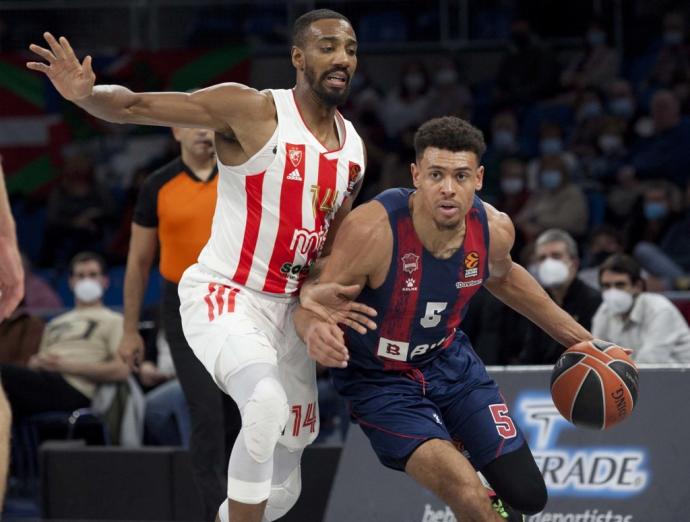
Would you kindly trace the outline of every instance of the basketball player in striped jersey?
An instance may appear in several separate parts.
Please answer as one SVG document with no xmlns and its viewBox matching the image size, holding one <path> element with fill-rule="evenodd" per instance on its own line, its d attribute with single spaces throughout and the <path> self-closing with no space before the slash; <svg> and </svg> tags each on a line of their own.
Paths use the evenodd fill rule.
<svg viewBox="0 0 690 522">
<path fill-rule="evenodd" d="M 240 84 L 221 84 L 191 93 L 135 93 L 121 86 L 96 86 L 89 55 L 80 63 L 66 39 L 44 34 L 48 47 L 30 46 L 45 62 L 28 62 L 27 67 L 45 73 L 62 95 L 95 116 L 112 122 L 214 129 L 219 173 L 218 196 L 210 238 L 197 260 L 183 275 L 179 287 L 183 330 L 192 349 L 218 385 L 235 400 L 241 410 L 242 426 L 228 464 L 228 498 L 219 509 L 219 519 L 235 522 L 256 522 L 281 518 L 296 502 L 301 488 L 299 464 L 303 448 L 319 434 L 314 361 L 308 358 L 291 318 L 299 288 L 317 257 L 328 252 L 336 228 L 350 209 L 360 187 L 365 165 L 365 148 L 354 128 L 336 109 L 346 100 L 357 63 L 357 41 L 349 20 L 331 10 L 313 10 L 295 21 L 291 59 L 297 75 L 294 89 L 258 91 Z M 341 318 L 354 326 L 357 304 Z"/>
<path fill-rule="evenodd" d="M 442 117 L 423 124 L 415 135 L 416 162 L 410 166 L 415 189 L 391 189 L 353 211 L 341 225 L 331 254 L 325 261 L 317 283 L 310 280 L 302 289 L 301 300 L 318 312 L 297 308 L 294 324 L 315 361 L 334 368 L 333 377 L 338 392 L 348 401 L 353 419 L 361 425 L 383 465 L 407 473 L 447 503 L 460 521 L 524 520 L 524 515 L 542 511 L 547 499 L 545 483 L 523 436 L 509 414 L 508 407 L 460 328 L 469 301 L 482 284 L 495 296 L 529 318 L 566 347 L 593 336 L 551 300 L 536 280 L 510 257 L 515 230 L 509 218 L 474 195 L 482 187 L 484 168 L 479 164 L 485 148 L 482 132 L 457 117 Z M 327 317 L 335 285 L 359 285 L 363 289 L 356 299 L 378 311 L 379 328 L 362 334 L 349 328 L 343 331 Z M 482 472 L 497 495 L 490 498 L 474 470 Z M 327 305 L 319 311 L 312 301 Z"/>
</svg>

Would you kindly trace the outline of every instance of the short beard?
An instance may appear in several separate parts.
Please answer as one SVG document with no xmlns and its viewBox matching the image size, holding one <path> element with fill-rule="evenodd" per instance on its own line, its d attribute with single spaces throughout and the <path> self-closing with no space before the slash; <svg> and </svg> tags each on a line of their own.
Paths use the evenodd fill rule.
<svg viewBox="0 0 690 522">
<path fill-rule="evenodd" d="M 327 72 L 322 76 L 321 81 L 317 81 L 316 76 L 313 69 L 306 65 L 305 70 L 305 76 L 311 89 L 327 107 L 335 107 L 343 105 L 346 102 L 350 92 L 350 84 L 346 85 L 345 89 L 341 92 L 333 92 L 328 90 L 323 87 L 322 82 L 331 71 Z"/>
</svg>

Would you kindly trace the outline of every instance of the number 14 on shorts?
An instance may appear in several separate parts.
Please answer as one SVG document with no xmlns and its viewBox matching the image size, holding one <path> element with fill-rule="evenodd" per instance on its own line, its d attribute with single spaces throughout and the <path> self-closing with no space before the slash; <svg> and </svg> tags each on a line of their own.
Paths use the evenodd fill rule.
<svg viewBox="0 0 690 522">
<path fill-rule="evenodd" d="M 299 437 L 301 428 L 307 429 L 308 427 L 310 433 L 314 434 L 317 420 L 317 415 L 316 413 L 317 409 L 315 401 L 307 404 L 306 411 L 303 419 L 303 404 L 292 405 L 291 410 L 294 415 L 294 419 L 292 433 L 293 437 Z"/>
</svg>

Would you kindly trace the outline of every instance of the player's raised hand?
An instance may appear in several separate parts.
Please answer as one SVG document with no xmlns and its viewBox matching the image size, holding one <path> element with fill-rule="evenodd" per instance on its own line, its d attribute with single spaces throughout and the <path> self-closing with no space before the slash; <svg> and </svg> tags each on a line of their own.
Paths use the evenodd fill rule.
<svg viewBox="0 0 690 522">
<path fill-rule="evenodd" d="M 80 63 L 66 38 L 61 36 L 57 41 L 50 32 L 45 32 L 43 36 L 49 45 L 49 49 L 31 43 L 29 49 L 48 62 L 28 62 L 27 67 L 32 70 L 38 71 L 46 74 L 60 94 L 67 100 L 74 101 L 87 97 L 92 94 L 96 78 L 92 68 L 92 60 L 89 55 Z"/>
<path fill-rule="evenodd" d="M 305 286 L 300 296 L 300 303 L 302 307 L 314 313 L 321 319 L 331 324 L 345 324 L 361 334 L 366 334 L 367 329 L 371 330 L 376 329 L 376 323 L 369 318 L 376 317 L 377 313 L 375 309 L 353 300 L 361 293 L 361 285 L 343 285 L 336 283 L 320 283 Z"/>
</svg>

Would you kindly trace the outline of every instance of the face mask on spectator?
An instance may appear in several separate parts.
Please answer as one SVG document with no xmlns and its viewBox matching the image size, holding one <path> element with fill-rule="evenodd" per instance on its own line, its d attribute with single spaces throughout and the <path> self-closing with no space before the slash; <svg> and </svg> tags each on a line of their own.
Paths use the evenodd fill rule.
<svg viewBox="0 0 690 522">
<path fill-rule="evenodd" d="M 561 260 L 551 258 L 547 258 L 539 264 L 538 271 L 538 279 L 544 288 L 549 288 L 558 287 L 567 281 L 569 274 L 569 270 L 567 264 Z"/>
<path fill-rule="evenodd" d="M 598 117 L 602 112 L 600 103 L 596 101 L 590 101 L 583 104 L 579 109 L 577 114 L 579 120 L 583 120 Z"/>
<path fill-rule="evenodd" d="M 611 288 L 602 292 L 602 299 L 611 312 L 618 315 L 623 314 L 629 311 L 633 304 L 633 296 L 629 293 L 623 290 L 615 288 Z"/>
<path fill-rule="evenodd" d="M 517 178 L 507 178 L 502 180 L 500 184 L 502 192 L 509 195 L 513 195 L 522 192 L 525 184 L 523 179 Z"/>
<path fill-rule="evenodd" d="M 681 31 L 673 30 L 669 30 L 664 33 L 664 40 L 666 44 L 671 45 L 680 45 L 683 41 L 683 34 Z"/>
<path fill-rule="evenodd" d="M 415 93 L 419 92 L 423 87 L 425 82 L 424 76 L 420 74 L 416 73 L 408 74 L 404 77 L 404 83 L 407 89 L 412 92 Z"/>
<path fill-rule="evenodd" d="M 540 177 L 541 186 L 546 189 L 554 189 L 560 186 L 562 179 L 562 175 L 560 171 L 555 169 L 548 169 L 542 171 Z"/>
<path fill-rule="evenodd" d="M 563 149 L 563 144 L 561 139 L 557 138 L 543 138 L 540 143 L 540 150 L 543 155 L 550 155 L 559 154 Z"/>
<path fill-rule="evenodd" d="M 634 108 L 632 100 L 626 97 L 618 97 L 620 98 L 615 98 L 610 101 L 609 106 L 610 110 L 613 115 L 625 118 L 629 118 L 633 114 Z"/>
<path fill-rule="evenodd" d="M 655 130 L 653 120 L 649 117 L 642 117 L 637 120 L 635 127 L 635 131 L 640 137 L 644 138 L 649 137 L 653 135 Z"/>
<path fill-rule="evenodd" d="M 603 134 L 598 138 L 598 143 L 600 147 L 603 152 L 608 153 L 616 151 L 621 149 L 622 144 L 622 140 L 620 136 L 616 134 Z"/>
<path fill-rule="evenodd" d="M 662 202 L 657 202 L 654 201 L 650 202 L 645 202 L 643 209 L 644 215 L 647 220 L 658 220 L 664 218 L 668 213 L 668 208 L 666 204 Z"/>
<path fill-rule="evenodd" d="M 515 140 L 515 136 L 513 132 L 508 130 L 500 129 L 494 133 L 494 143 L 497 148 L 501 150 L 506 150 L 510 149 L 514 146 Z"/>
<path fill-rule="evenodd" d="M 597 30 L 592 30 L 587 33 L 587 39 L 588 43 L 592 46 L 598 46 L 604 44 L 606 39 L 606 36 L 604 32 Z"/>
<path fill-rule="evenodd" d="M 103 295 L 103 288 L 100 282 L 91 278 L 85 278 L 76 282 L 74 288 L 74 293 L 77 300 L 86 303 L 91 303 L 100 299 Z"/>
</svg>

